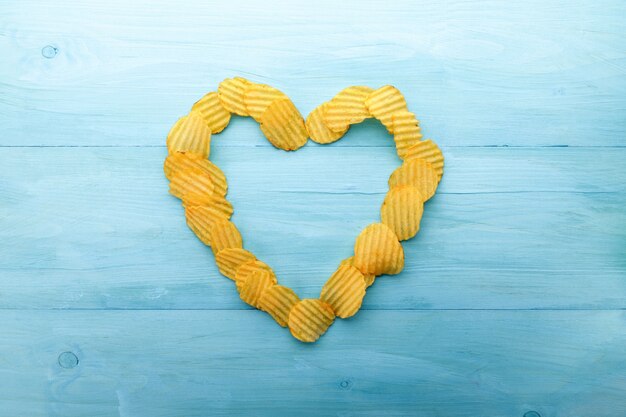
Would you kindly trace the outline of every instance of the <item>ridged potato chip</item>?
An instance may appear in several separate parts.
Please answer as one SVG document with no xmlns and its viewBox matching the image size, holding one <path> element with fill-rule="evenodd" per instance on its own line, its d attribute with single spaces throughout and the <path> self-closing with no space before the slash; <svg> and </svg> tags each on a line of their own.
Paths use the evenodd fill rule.
<svg viewBox="0 0 626 417">
<path fill-rule="evenodd" d="M 244 103 L 248 113 L 252 117 L 257 121 L 260 121 L 262 115 L 272 102 L 279 99 L 289 99 L 284 93 L 277 89 L 268 85 L 256 83 L 250 83 L 244 93 Z"/>
<path fill-rule="evenodd" d="M 243 244 L 241 235 L 235 225 L 228 220 L 222 219 L 214 221 L 209 228 L 210 245 L 214 252 L 215 253 L 228 248 L 242 248 Z"/>
<path fill-rule="evenodd" d="M 406 110 L 402 110 L 392 115 L 392 119 L 394 135 L 394 139 L 398 156 L 402 159 L 404 159 L 408 148 L 420 142 L 423 136 L 419 127 L 419 123 L 414 114 Z"/>
<path fill-rule="evenodd" d="M 281 327 L 286 327 L 288 322 L 289 314 L 294 305 L 300 301 L 299 297 L 295 293 L 294 291 L 287 287 L 279 285 L 274 285 L 263 292 L 258 302 L 258 308 L 270 314 Z"/>
<path fill-rule="evenodd" d="M 193 111 L 186 116 L 181 117 L 172 128 L 168 134 L 166 142 L 167 147 L 170 154 L 176 152 L 189 152 L 197 154 L 206 159 L 210 153 L 211 131 L 199 113 Z"/>
<path fill-rule="evenodd" d="M 215 195 L 209 196 L 202 194 L 197 194 L 191 193 L 186 195 L 183 201 L 183 207 L 187 208 L 196 206 L 200 206 L 212 211 L 226 219 L 230 219 L 233 213 L 233 207 L 224 197 L 216 197 Z"/>
<path fill-rule="evenodd" d="M 431 140 L 427 139 L 416 144 L 408 148 L 405 153 L 404 158 L 405 161 L 409 161 L 415 159 L 422 159 L 430 163 L 437 174 L 438 179 L 440 180 L 443 174 L 444 162 L 444 157 L 439 147 Z"/>
<path fill-rule="evenodd" d="M 236 271 L 235 277 L 235 281 L 238 291 L 240 291 L 245 282 L 252 272 L 259 270 L 264 270 L 269 272 L 275 279 L 275 275 L 273 271 L 268 265 L 263 262 L 259 260 L 254 260 L 243 263 Z"/>
<path fill-rule="evenodd" d="M 425 201 L 431 198 L 435 193 L 438 183 L 438 176 L 432 165 L 428 162 L 422 159 L 413 159 L 405 162 L 391 174 L 388 182 L 389 188 L 399 185 L 411 185 L 417 188 L 422 195 Z"/>
<path fill-rule="evenodd" d="M 323 103 L 323 104 L 314 109 L 308 116 L 305 123 L 308 134 L 313 141 L 320 144 L 328 144 L 336 141 L 342 137 L 347 132 L 348 128 L 347 126 L 345 130 L 338 132 L 332 131 L 326 124 L 324 118 L 324 112 L 329 103 Z"/>
<path fill-rule="evenodd" d="M 232 114 L 224 108 L 219 99 L 218 93 L 214 92 L 210 92 L 198 100 L 192 107 L 192 111 L 198 112 L 202 117 L 213 134 L 221 132 L 228 124 Z"/>
<path fill-rule="evenodd" d="M 338 268 L 324 285 L 321 292 L 320 299 L 330 305 L 337 317 L 346 318 L 353 316 L 358 311 L 361 306 L 365 293 L 366 286 L 364 276 L 356 267 L 349 265 L 343 265 Z"/>
<path fill-rule="evenodd" d="M 404 255 L 402 247 L 396 235 L 387 225 L 380 223 L 374 223 L 366 227 L 357 238 L 355 243 L 353 265 L 363 273 L 368 274 L 380 275 L 385 274 L 398 274 L 404 268 Z"/>
<path fill-rule="evenodd" d="M 303 146 L 308 141 L 308 133 L 301 115 L 292 102 L 288 99 L 279 99 L 272 102 L 267 108 L 260 119 L 260 127 L 263 132 L 272 145 L 280 149 L 287 150 L 295 150 Z"/>
<path fill-rule="evenodd" d="M 335 315 L 331 307 L 326 303 L 317 299 L 304 299 L 294 305 L 289 314 L 288 325 L 291 333 L 294 337 L 303 342 L 315 342 L 328 328 L 333 323 Z"/>
<path fill-rule="evenodd" d="M 406 240 L 415 236 L 419 230 L 421 220 L 423 212 L 423 197 L 417 188 L 409 185 L 398 185 L 391 188 L 387 194 L 381 208 L 381 221 L 388 226 L 396 235 L 399 240 Z"/>
<path fill-rule="evenodd" d="M 222 221 L 226 220 L 220 213 L 201 206 L 192 206 L 185 209 L 185 214 L 188 226 L 205 245 L 210 246 L 212 241 L 211 238 L 211 228 L 216 221 Z"/>
<path fill-rule="evenodd" d="M 202 156 L 193 153 L 177 152 L 169 154 L 165 161 L 164 168 L 165 175 L 170 181 L 173 175 L 181 170 L 186 171 L 193 168 L 203 170 L 211 179 L 211 181 L 216 185 L 214 191 L 216 195 L 225 196 L 227 192 L 227 185 L 226 178 L 222 171 L 214 164 Z"/>
<path fill-rule="evenodd" d="M 173 175 L 171 179 L 169 193 L 184 201 L 185 201 L 187 196 L 192 195 L 208 196 L 209 197 L 213 195 L 215 186 L 210 177 L 200 169 L 192 168 L 187 170 L 182 170 Z"/>
<path fill-rule="evenodd" d="M 241 77 L 235 77 L 233 78 L 225 79 L 218 85 L 218 96 L 223 107 L 230 112 L 242 116 L 249 116 L 244 101 L 244 95 L 247 88 L 251 83 L 251 82 Z"/>
<path fill-rule="evenodd" d="M 374 282 L 376 277 L 376 275 L 372 274 L 363 274 L 363 278 L 366 286 L 367 287 L 371 286 Z M 354 257 L 350 257 L 345 259 L 340 262 L 340 266 L 347 265 L 353 265 L 353 261 Z"/>
<path fill-rule="evenodd" d="M 274 275 L 267 271 L 263 270 L 256 270 L 251 273 L 240 288 L 240 298 L 248 304 L 257 308 L 259 307 L 259 300 L 265 291 L 276 284 L 276 279 Z"/>
<path fill-rule="evenodd" d="M 364 102 L 374 90 L 372 88 L 364 86 L 351 86 L 341 91 L 325 106 L 323 115 L 326 126 L 333 132 L 344 132 L 348 129 L 349 125 L 359 123 L 371 116 Z"/>
<path fill-rule="evenodd" d="M 365 102 L 368 110 L 371 115 L 379 120 L 387 129 L 392 134 L 394 134 L 392 117 L 394 113 L 404 110 L 407 110 L 407 105 L 404 97 L 400 91 L 391 85 L 387 85 L 377 89 L 369 95 Z"/>
<path fill-rule="evenodd" d="M 235 278 L 237 269 L 242 265 L 247 262 L 256 260 L 255 255 L 245 249 L 239 248 L 226 248 L 216 253 L 215 260 L 219 270 L 223 275 L 235 281 Z"/>
</svg>

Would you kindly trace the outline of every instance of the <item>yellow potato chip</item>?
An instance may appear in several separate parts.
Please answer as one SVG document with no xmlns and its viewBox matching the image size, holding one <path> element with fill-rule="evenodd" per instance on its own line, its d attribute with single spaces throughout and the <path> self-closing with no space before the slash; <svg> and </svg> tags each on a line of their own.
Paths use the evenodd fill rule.
<svg viewBox="0 0 626 417">
<path fill-rule="evenodd" d="M 235 279 L 237 269 L 242 265 L 247 262 L 256 260 L 256 257 L 250 252 L 244 249 L 238 248 L 226 248 L 216 253 L 215 260 L 219 270 L 223 275 L 233 280 Z"/>
<path fill-rule="evenodd" d="M 289 314 L 294 305 L 300 301 L 299 297 L 295 293 L 294 291 L 287 287 L 279 285 L 274 285 L 263 292 L 258 302 L 258 308 L 270 314 L 279 325 L 286 328 L 288 322 Z"/>
<path fill-rule="evenodd" d="M 183 201 L 183 207 L 187 208 L 196 206 L 200 206 L 212 211 L 226 219 L 230 219 L 233 213 L 233 207 L 224 197 L 217 197 L 214 195 L 210 196 L 191 193 L 186 195 Z"/>
<path fill-rule="evenodd" d="M 172 128 L 168 134 L 166 142 L 169 153 L 180 152 L 189 152 L 197 154 L 205 158 L 209 157 L 210 151 L 211 131 L 204 121 L 199 113 L 193 111 L 186 116 L 181 117 Z"/>
<path fill-rule="evenodd" d="M 187 196 L 192 195 L 208 196 L 209 197 L 213 195 L 215 186 L 210 177 L 200 169 L 192 168 L 187 170 L 181 170 L 174 174 L 171 179 L 169 192 L 173 195 L 182 200 L 185 201 Z"/>
<path fill-rule="evenodd" d="M 353 265 L 363 273 L 368 274 L 380 275 L 385 274 L 398 274 L 404 268 L 404 255 L 402 247 L 396 235 L 387 225 L 380 223 L 374 223 L 366 227 L 357 238 L 355 243 Z"/>
<path fill-rule="evenodd" d="M 222 219 L 213 222 L 209 228 L 210 245 L 214 252 L 215 253 L 228 248 L 242 248 L 243 245 L 242 238 L 238 230 L 234 224 L 228 220 Z"/>
<path fill-rule="evenodd" d="M 423 211 L 423 197 L 417 188 L 409 185 L 398 185 L 391 188 L 387 194 L 381 208 L 381 221 L 388 226 L 396 235 L 399 240 L 406 240 L 415 236 L 419 230 L 421 220 Z"/>
<path fill-rule="evenodd" d="M 440 149 L 432 140 L 428 139 L 429 140 L 422 141 L 408 148 L 405 153 L 404 158 L 405 161 L 409 161 L 415 159 L 422 159 L 430 163 L 437 174 L 438 179 L 440 180 L 443 174 L 444 162 L 444 158 Z"/>
<path fill-rule="evenodd" d="M 364 86 L 351 86 L 338 93 L 327 105 L 324 109 L 323 115 L 326 126 L 333 132 L 344 132 L 348 129 L 349 125 L 359 123 L 371 116 L 364 102 L 374 90 L 372 88 Z"/>
<path fill-rule="evenodd" d="M 275 275 L 273 271 L 268 265 L 261 261 L 257 260 L 253 260 L 244 263 L 237 268 L 235 275 L 235 281 L 238 291 L 240 291 L 245 282 L 252 272 L 259 270 L 264 270 L 269 272 L 275 279 Z"/>
<path fill-rule="evenodd" d="M 422 195 L 425 201 L 431 198 L 435 193 L 438 183 L 438 177 L 436 172 L 430 163 L 422 159 L 415 159 L 405 162 L 391 174 L 388 182 L 389 188 L 399 185 L 411 185 L 417 188 Z"/>
<path fill-rule="evenodd" d="M 256 83 L 250 83 L 244 93 L 244 103 L 249 115 L 253 117 L 256 121 L 260 121 L 262 115 L 272 102 L 278 99 L 289 99 L 284 93 L 277 89 L 268 85 Z"/>
<path fill-rule="evenodd" d="M 291 333 L 294 337 L 303 342 L 315 342 L 328 328 L 334 321 L 334 313 L 331 307 L 326 303 L 317 299 L 304 299 L 294 305 L 289 314 L 288 321 L 288 325 Z"/>
<path fill-rule="evenodd" d="M 360 309 L 365 293 L 366 285 L 364 280 L 364 276 L 356 267 L 349 265 L 343 265 L 338 268 L 324 285 L 321 292 L 320 299 L 330 305 L 336 315 L 341 318 L 347 318 L 353 316 Z"/>
<path fill-rule="evenodd" d="M 244 101 L 244 95 L 247 88 L 251 83 L 251 82 L 241 77 L 233 77 L 235 78 L 226 79 L 221 82 L 218 87 L 218 96 L 222 105 L 227 111 L 242 116 L 249 116 Z"/>
<path fill-rule="evenodd" d="M 169 154 L 165 161 L 164 171 L 167 178 L 171 180 L 173 175 L 181 170 L 186 171 L 192 169 L 199 169 L 205 172 L 211 179 L 215 186 L 214 190 L 215 196 L 225 196 L 227 192 L 227 185 L 226 178 L 222 171 L 219 168 L 204 157 L 192 153 L 176 152 Z"/>
<path fill-rule="evenodd" d="M 187 224 L 189 227 L 203 243 L 209 246 L 211 245 L 211 228 L 216 221 L 222 221 L 227 220 L 219 213 L 201 206 L 193 206 L 185 208 L 185 213 Z"/>
<path fill-rule="evenodd" d="M 279 99 L 272 102 L 267 108 L 260 119 L 260 127 L 267 138 L 275 147 L 285 150 L 295 150 L 301 147 L 307 142 L 308 136 L 302 117 L 292 102 L 288 99 Z"/>
<path fill-rule="evenodd" d="M 367 287 L 371 286 L 374 282 L 376 277 L 376 275 L 372 274 L 363 274 L 363 278 L 366 286 Z M 353 261 L 354 257 L 350 257 L 350 258 L 345 259 L 340 262 L 340 266 L 345 265 L 353 265 Z"/>
<path fill-rule="evenodd" d="M 404 110 L 407 110 L 407 105 L 404 97 L 400 91 L 394 87 L 389 85 L 387 85 L 377 89 L 369 95 L 365 102 L 369 112 L 372 116 L 378 119 L 387 129 L 392 134 L 394 134 L 392 117 L 394 113 Z"/>
<path fill-rule="evenodd" d="M 404 159 L 408 148 L 420 142 L 423 136 L 418 121 L 413 113 L 405 110 L 401 110 L 393 114 L 392 118 L 394 135 L 394 139 L 398 156 L 402 159 Z"/>
<path fill-rule="evenodd" d="M 264 292 L 271 287 L 276 284 L 276 279 L 274 275 L 265 270 L 254 270 L 248 277 L 244 283 L 240 288 L 240 298 L 248 304 L 258 308 L 259 304 L 259 300 Z"/>
<path fill-rule="evenodd" d="M 192 111 L 198 112 L 202 117 L 213 134 L 221 132 L 229 123 L 231 116 L 230 112 L 224 108 L 219 99 L 218 93 L 214 92 L 210 92 L 204 96 L 192 106 Z"/>
<path fill-rule="evenodd" d="M 313 141 L 320 144 L 328 144 L 336 141 L 342 137 L 347 132 L 348 128 L 347 126 L 345 130 L 338 132 L 334 132 L 325 124 L 324 117 L 325 108 L 328 106 L 328 102 L 323 104 L 314 109 L 308 116 L 305 123 L 308 134 Z"/>
</svg>

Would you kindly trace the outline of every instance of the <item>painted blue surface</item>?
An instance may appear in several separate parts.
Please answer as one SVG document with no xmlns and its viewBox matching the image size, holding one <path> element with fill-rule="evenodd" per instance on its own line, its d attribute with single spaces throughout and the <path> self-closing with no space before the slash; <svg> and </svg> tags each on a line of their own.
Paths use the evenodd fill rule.
<svg viewBox="0 0 626 417">
<path fill-rule="evenodd" d="M 494 2 L 485 0 L 434 2 L 251 2 L 80 2 L 0 1 L 0 404 L 0 416 L 234 416 L 238 415 L 622 417 L 626 414 L 626 7 L 622 0 Z M 211 254 L 186 227 L 179 202 L 168 194 L 162 170 L 165 136 L 173 122 L 222 79 L 236 74 L 271 84 L 288 93 L 304 115 L 347 85 L 397 85 L 420 120 L 425 134 L 443 146 L 447 169 L 436 196 L 427 204 L 419 237 L 405 244 L 406 270 L 398 276 L 381 278 L 368 291 L 361 313 L 349 320 L 338 320 L 314 346 L 299 343 L 264 314 L 242 304 L 231 282 L 218 274 Z M 314 297 L 340 260 L 350 255 L 354 239 L 363 226 L 376 220 L 389 173 L 399 164 L 391 139 L 375 121 L 353 127 L 343 140 L 328 146 L 310 145 L 289 154 L 271 148 L 252 119 L 235 118 L 225 132 L 213 138 L 212 158 L 227 174 L 237 224 L 248 248 L 273 267 L 280 279 L 304 297 Z"/>
</svg>

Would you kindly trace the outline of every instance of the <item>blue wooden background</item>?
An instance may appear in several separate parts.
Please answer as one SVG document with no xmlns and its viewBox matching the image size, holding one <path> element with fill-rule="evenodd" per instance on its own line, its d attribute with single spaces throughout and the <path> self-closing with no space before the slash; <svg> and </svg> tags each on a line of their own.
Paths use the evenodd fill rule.
<svg viewBox="0 0 626 417">
<path fill-rule="evenodd" d="M 544 0 L 514 1 L 466 0 L 306 2 L 233 0 L 218 2 L 19 0 L 0 3 L 0 416 L 344 416 L 403 416 L 624 417 L 626 408 L 626 5 L 623 0 Z M 186 227 L 179 202 L 169 195 L 162 171 L 167 130 L 193 102 L 233 74 L 268 83 L 285 91 L 305 114 L 346 86 L 396 84 L 422 122 L 424 133 L 442 145 L 447 169 L 436 197 L 427 204 L 419 236 L 405 245 L 407 269 L 398 276 L 381 278 L 369 290 L 361 312 L 351 320 L 338 320 L 316 345 L 300 344 L 264 314 L 241 303 L 231 281 L 219 276 L 211 254 Z M 223 134 L 214 137 L 212 156 L 228 177 L 236 221 L 250 250 L 275 268 L 280 279 L 304 297 L 314 296 L 341 259 L 350 255 L 357 231 L 377 218 L 389 173 L 399 163 L 386 130 L 373 121 L 354 127 L 340 142 L 325 147 L 311 144 L 292 154 L 272 149 L 252 120 L 237 117 Z"/>
</svg>

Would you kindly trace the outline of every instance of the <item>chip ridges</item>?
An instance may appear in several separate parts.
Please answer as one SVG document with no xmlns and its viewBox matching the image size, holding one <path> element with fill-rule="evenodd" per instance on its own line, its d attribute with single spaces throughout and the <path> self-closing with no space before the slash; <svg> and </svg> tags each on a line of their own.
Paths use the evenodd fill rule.
<svg viewBox="0 0 626 417">
<path fill-rule="evenodd" d="M 443 174 L 444 164 L 444 158 L 440 149 L 431 139 L 427 139 L 416 144 L 405 150 L 404 161 L 410 161 L 414 159 L 422 159 L 430 163 L 437 174 L 438 179 L 440 180 Z"/>
<path fill-rule="evenodd" d="M 320 299 L 330 305 L 337 317 L 346 318 L 353 316 L 358 311 L 361 306 L 366 287 L 364 276 L 357 268 L 351 265 L 341 265 L 332 275 L 323 287 L 320 295 Z"/>
<path fill-rule="evenodd" d="M 404 97 L 398 89 L 391 85 L 387 85 L 377 89 L 370 94 L 366 100 L 365 103 L 370 114 L 381 122 L 392 135 L 394 133 L 392 115 L 403 110 L 407 110 L 407 105 Z"/>
<path fill-rule="evenodd" d="M 226 79 L 219 84 L 218 89 L 218 96 L 223 107 L 230 112 L 242 116 L 249 116 L 244 102 L 244 96 L 246 89 L 250 84 L 251 82 L 241 77 L 235 77 L 233 78 Z"/>
<path fill-rule="evenodd" d="M 206 159 L 210 153 L 211 131 L 204 121 L 199 113 L 193 111 L 186 116 L 181 117 L 172 128 L 168 134 L 166 143 L 169 153 L 180 152 L 191 152 L 200 155 Z"/>
<path fill-rule="evenodd" d="M 294 104 L 283 92 L 265 84 L 254 83 L 239 76 L 221 81 L 216 92 L 207 93 L 191 107 L 190 113 L 177 121 L 168 134 L 167 140 L 168 154 L 164 164 L 164 173 L 170 181 L 170 193 L 182 200 L 188 226 L 203 243 L 212 248 L 219 271 L 225 276 L 234 280 L 241 299 L 253 307 L 268 312 L 281 327 L 289 327 L 292 336 L 303 342 L 315 342 L 328 328 L 336 317 L 347 318 L 357 314 L 367 290 L 378 275 L 399 273 L 404 268 L 404 253 L 400 241 L 412 238 L 419 230 L 424 202 L 433 195 L 442 176 L 444 161 L 442 152 L 431 139 L 423 141 L 418 119 L 407 108 L 405 98 L 395 87 L 388 85 L 375 90 L 364 86 L 352 86 L 341 91 L 329 101 L 315 108 L 304 121 Z M 260 123 L 260 128 L 272 145 L 282 150 L 296 150 L 307 142 L 309 136 L 321 145 L 331 143 L 342 137 L 352 124 L 358 123 L 369 117 L 376 117 L 393 134 L 398 156 L 405 162 L 388 177 L 389 190 L 380 209 L 381 223 L 371 224 L 361 231 L 354 244 L 354 256 L 343 260 L 322 288 L 319 299 L 300 299 L 294 291 L 278 283 L 273 270 L 248 250 L 243 249 L 243 240 L 236 226 L 230 220 L 234 209 L 226 197 L 228 189 L 225 173 L 207 159 L 210 153 L 212 134 L 221 132 L 229 123 L 232 114 L 252 117 Z"/>
<path fill-rule="evenodd" d="M 215 261 L 221 274 L 235 281 L 235 278 L 237 269 L 242 265 L 247 262 L 256 260 L 255 255 L 245 249 L 239 248 L 226 248 L 216 253 Z"/>
<path fill-rule="evenodd" d="M 348 127 L 344 130 L 339 132 L 335 132 L 328 127 L 324 119 L 324 115 L 325 109 L 328 105 L 328 103 L 323 103 L 323 104 L 314 109 L 307 117 L 305 124 L 308 134 L 313 141 L 320 144 L 327 144 L 335 142 L 343 136 L 347 131 Z"/>
<path fill-rule="evenodd" d="M 431 198 L 435 193 L 439 180 L 436 172 L 431 164 L 425 160 L 421 159 L 413 159 L 405 162 L 391 174 L 388 182 L 389 188 L 399 185 L 411 185 L 417 188 L 423 196 L 425 201 Z"/>
<path fill-rule="evenodd" d="M 268 271 L 264 270 L 254 270 L 248 277 L 240 288 L 238 288 L 240 292 L 240 298 L 248 304 L 257 308 L 259 307 L 259 300 L 264 292 L 269 288 L 276 284 L 276 277 Z"/>
<path fill-rule="evenodd" d="M 381 221 L 385 224 L 395 233 L 399 240 L 406 240 L 415 236 L 419 230 L 420 223 L 423 211 L 423 197 L 417 188 L 409 185 L 398 185 L 390 189 L 387 194 L 381 208 Z"/>
<path fill-rule="evenodd" d="M 326 303 L 318 299 L 304 299 L 294 305 L 289 314 L 288 322 L 288 326 L 292 335 L 299 340 L 303 342 L 315 342 L 328 328 L 334 320 L 334 313 L 331 307 Z"/>
<path fill-rule="evenodd" d="M 287 150 L 295 150 L 303 146 L 308 141 L 308 133 L 301 115 L 292 102 L 288 99 L 279 99 L 272 102 L 267 108 L 261 117 L 260 122 L 260 127 L 262 131 L 271 144 L 280 149 Z"/>
<path fill-rule="evenodd" d="M 191 110 L 199 113 L 211 131 L 211 133 L 219 133 L 230 123 L 231 113 L 224 108 L 219 98 L 218 93 L 214 92 L 209 92 L 194 104 Z"/>
<path fill-rule="evenodd" d="M 359 123 L 370 116 L 370 112 L 364 102 L 374 90 L 372 88 L 364 86 L 351 86 L 339 92 L 323 109 L 323 117 L 326 125 L 332 132 L 344 132 L 348 129 L 349 125 Z"/>
<path fill-rule="evenodd" d="M 380 223 L 374 223 L 366 227 L 357 238 L 355 243 L 353 265 L 365 274 L 372 274 L 376 275 L 389 274 L 398 274 L 404 268 L 404 255 L 402 247 L 396 235 L 387 225 Z"/>
<path fill-rule="evenodd" d="M 299 297 L 295 293 L 294 291 L 287 287 L 279 285 L 274 285 L 264 291 L 259 300 L 258 304 L 258 308 L 270 314 L 281 327 L 286 327 L 288 322 L 289 314 L 294 305 L 300 301 Z"/>
</svg>

